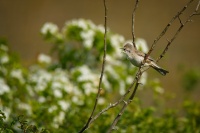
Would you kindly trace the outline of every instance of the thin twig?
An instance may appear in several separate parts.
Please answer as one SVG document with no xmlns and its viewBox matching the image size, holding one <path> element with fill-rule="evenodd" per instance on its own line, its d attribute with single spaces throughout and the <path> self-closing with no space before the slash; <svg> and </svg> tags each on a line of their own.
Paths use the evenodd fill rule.
<svg viewBox="0 0 200 133">
<path fill-rule="evenodd" d="M 133 80 L 133 81 L 124 95 L 122 96 L 121 97 L 118 101 L 112 104 L 110 103 L 108 107 L 107 107 L 102 110 L 95 116 L 94 117 L 91 121 L 91 123 L 95 120 L 102 114 L 110 109 L 115 107 L 122 102 L 123 102 L 123 101 L 128 94 L 130 93 L 131 89 L 135 83 L 136 81 L 136 79 Z M 135 74 L 138 75 L 138 74 L 139 73 Z"/>
<path fill-rule="evenodd" d="M 134 27 L 135 23 L 135 16 L 136 10 L 138 6 L 139 0 L 136 0 L 134 8 L 132 14 L 132 35 L 133 41 L 132 39 L 133 43 L 133 45 L 136 49 L 135 40 L 135 31 Z"/>
<path fill-rule="evenodd" d="M 111 133 L 112 131 L 116 129 L 115 127 L 121 117 L 124 112 L 126 108 L 132 101 L 136 93 L 137 89 L 139 85 L 139 81 L 142 74 L 141 69 L 143 67 L 140 67 L 138 71 L 138 73 L 135 78 L 137 82 L 131 95 L 128 100 L 129 101 L 124 101 L 124 104 L 120 111 L 114 120 L 112 124 L 108 130 L 107 133 Z"/>
<path fill-rule="evenodd" d="M 101 73 L 99 81 L 98 92 L 96 96 L 95 103 L 91 114 L 86 124 L 79 132 L 80 133 L 84 132 L 88 127 L 92 119 L 98 103 L 98 98 L 99 100 L 100 93 L 102 89 L 101 87 L 102 83 L 103 75 L 104 75 L 104 71 L 106 60 L 107 42 L 106 44 L 107 36 L 107 11 L 106 0 L 103 0 L 105 12 L 104 18 L 105 16 L 104 25 L 105 30 L 104 37 L 104 48 L 103 61 L 102 66 Z"/>
<path fill-rule="evenodd" d="M 200 4 L 200 0 L 199 1 L 196 7 L 194 12 L 188 17 L 184 23 L 182 21 L 178 15 L 178 17 L 180 24 L 180 26 L 172 38 L 173 39 L 167 40 L 168 42 L 165 48 L 158 58 L 157 58 L 156 62 L 157 62 L 162 58 L 163 58 L 168 49 L 171 44 L 175 39 L 183 28 L 189 21 L 190 23 L 191 18 L 195 15 L 196 15 L 199 9 Z"/>
<path fill-rule="evenodd" d="M 154 41 L 148 53 L 146 54 L 144 62 L 146 61 L 146 60 L 149 56 L 153 50 L 157 43 L 160 39 L 160 38 L 164 36 L 170 26 L 171 26 L 175 19 L 177 19 L 187 8 L 194 0 L 190 0 L 177 14 L 173 17 L 164 29 Z"/>
<path fill-rule="evenodd" d="M 146 60 L 145 57 L 142 64 L 143 65 L 139 68 L 138 72 L 140 73 L 137 75 L 136 76 L 136 80 L 137 82 L 132 93 L 127 102 L 125 101 L 123 106 L 118 114 L 114 120 L 107 133 L 111 133 L 112 131 L 116 129 L 115 127 L 122 115 L 123 115 L 124 111 L 126 108 L 132 101 L 136 93 L 139 83 L 140 78 L 142 74 L 141 69 L 144 64 Z M 178 13 L 179 15 L 174 17 L 173 18 L 168 25 L 170 25 L 166 27 L 157 39 L 156 38 L 155 44 L 152 45 L 152 51 L 154 46 L 155 47 L 156 42 L 163 36 L 173 21 L 178 17 L 180 21 L 179 14 L 180 15 L 181 15 L 183 11 L 187 8 L 188 4 L 181 10 L 182 11 Z M 164 55 L 167 50 L 169 46 L 180 32 L 184 26 L 180 20 L 181 25 L 177 31 L 174 36 L 171 40 L 172 41 L 168 41 L 168 45 L 166 46 L 165 50 Z M 200 0 L 199 1 L 199 2 L 198 2 L 196 10 L 190 15 L 186 21 L 186 23 L 189 22 L 190 18 L 196 14 L 197 14 L 197 13 L 200 3 Z M 148 57 L 148 53 L 146 57 L 147 59 Z M 190 4 L 193 0 L 189 2 Z M 150 55 L 151 51 L 150 53 L 151 49 L 149 52 Z M 159 61 L 158 59 L 157 61 Z"/>
</svg>

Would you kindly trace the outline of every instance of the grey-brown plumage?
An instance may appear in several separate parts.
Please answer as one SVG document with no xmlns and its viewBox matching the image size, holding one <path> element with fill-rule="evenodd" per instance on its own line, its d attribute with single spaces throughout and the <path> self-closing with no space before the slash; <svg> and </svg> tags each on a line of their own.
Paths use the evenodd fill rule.
<svg viewBox="0 0 200 133">
<path fill-rule="evenodd" d="M 127 56 L 131 63 L 135 66 L 140 67 L 142 64 L 143 59 L 144 61 L 145 54 L 140 51 L 136 50 L 131 43 L 126 43 L 123 48 L 121 48 L 123 51 Z M 149 66 L 153 68 L 160 73 L 160 74 L 165 75 L 170 72 L 168 72 L 168 71 L 158 66 L 155 62 L 151 57 L 148 57 L 144 65 L 145 66 Z"/>
</svg>

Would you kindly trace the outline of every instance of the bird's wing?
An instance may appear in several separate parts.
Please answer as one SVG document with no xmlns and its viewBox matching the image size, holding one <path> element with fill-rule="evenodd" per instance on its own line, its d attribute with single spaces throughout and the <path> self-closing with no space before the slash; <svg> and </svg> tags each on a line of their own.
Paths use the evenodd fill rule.
<svg viewBox="0 0 200 133">
<path fill-rule="evenodd" d="M 146 54 L 140 51 L 136 50 L 135 52 L 137 52 L 135 53 L 142 57 L 144 58 Z M 148 57 L 148 61 L 149 60 L 154 62 L 156 60 L 152 59 L 154 58 Z"/>
</svg>

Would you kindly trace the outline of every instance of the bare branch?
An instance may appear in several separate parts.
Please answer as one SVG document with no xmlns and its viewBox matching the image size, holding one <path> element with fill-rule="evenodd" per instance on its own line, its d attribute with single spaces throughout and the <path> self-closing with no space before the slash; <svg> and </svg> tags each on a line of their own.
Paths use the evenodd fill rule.
<svg viewBox="0 0 200 133">
<path fill-rule="evenodd" d="M 132 101 L 136 93 L 138 87 L 140 83 L 138 83 L 139 80 L 142 74 L 141 69 L 143 67 L 140 67 L 137 74 L 135 78 L 137 81 L 137 82 L 131 95 L 128 100 L 129 101 L 124 101 L 123 99 L 124 103 L 123 106 L 118 114 L 114 120 L 112 124 L 108 130 L 107 133 L 111 133 L 112 131 L 116 129 L 115 127 L 119 120 L 123 114 L 126 108 Z"/>
<path fill-rule="evenodd" d="M 139 0 L 136 0 L 135 4 L 132 15 L 132 35 L 133 41 L 132 39 L 133 43 L 133 45 L 136 49 L 135 40 L 135 31 L 134 27 L 135 23 L 135 16 L 136 10 L 138 6 Z"/>
<path fill-rule="evenodd" d="M 136 77 L 131 84 L 126 92 L 118 101 L 114 103 L 109 105 L 109 106 L 105 108 L 96 115 L 91 121 L 91 123 L 95 120 L 102 114 L 110 109 L 115 107 L 122 102 L 124 102 L 125 97 L 130 93 L 131 89 L 135 83 L 136 81 Z M 138 75 L 138 74 L 139 73 L 135 74 Z"/>
<path fill-rule="evenodd" d="M 160 57 L 162 58 L 163 56 L 166 52 L 171 43 L 173 42 L 176 37 L 180 32 L 184 26 L 188 21 L 189 20 L 190 20 L 192 16 L 193 16 L 197 13 L 200 2 L 200 0 L 199 1 L 199 2 L 195 11 L 195 12 L 192 13 L 188 18 L 184 24 L 182 22 L 179 17 L 182 13 L 193 0 L 191 0 L 176 16 L 174 16 L 170 22 L 163 31 L 156 39 L 153 44 L 149 52 L 146 57 L 145 57 L 143 61 L 143 65 L 139 68 L 138 72 L 135 78 L 136 80 L 137 81 L 133 91 L 127 102 L 125 101 L 123 106 L 122 108 L 114 120 L 107 133 L 111 133 L 112 131 L 116 129 L 115 127 L 122 115 L 123 115 L 124 111 L 126 108 L 132 101 L 136 93 L 139 83 L 140 78 L 142 74 L 145 71 L 141 72 L 141 69 L 149 55 L 153 49 L 154 49 L 155 45 L 160 38 L 165 34 L 167 30 L 174 20 L 178 17 L 179 21 L 180 21 L 181 25 L 177 31 L 174 36 L 170 41 L 168 39 L 168 44 L 165 49 L 163 53 Z"/>
<path fill-rule="evenodd" d="M 136 93 L 138 87 L 140 83 L 139 82 L 140 79 L 144 71 L 140 71 L 143 66 L 142 64 L 138 71 L 132 83 L 126 92 L 118 101 L 113 104 L 111 104 L 106 108 L 104 109 L 95 116 L 93 117 L 94 112 L 96 108 L 97 104 L 101 89 L 101 84 L 104 71 L 105 62 L 106 54 L 106 28 L 107 10 L 105 2 L 105 0 L 104 0 L 105 14 L 105 25 L 104 44 L 104 53 L 102 69 L 99 85 L 98 92 L 96 99 L 94 108 L 90 117 L 87 123 L 83 129 L 82 132 L 87 129 L 90 124 L 94 121 L 102 114 L 112 108 L 116 107 L 118 104 L 123 103 L 123 105 L 120 111 L 114 120 L 108 131 L 108 133 L 109 133 L 116 129 L 115 127 L 122 115 L 123 115 L 124 111 L 126 108 L 132 101 Z M 185 10 L 194 0 L 190 0 L 184 7 L 181 11 L 176 14 L 167 25 L 163 31 L 161 33 L 154 41 L 148 53 L 145 57 L 143 61 L 143 65 L 150 54 L 153 50 L 156 44 L 160 39 L 167 31 L 169 27 L 170 27 L 174 20 L 178 18 L 181 25 L 180 26 L 175 34 L 172 39 L 166 41 L 168 41 L 168 42 L 166 47 L 163 52 L 157 60 L 158 61 L 162 58 L 167 51 L 170 45 L 174 40 L 180 32 L 185 25 L 186 23 L 190 22 L 190 20 L 194 15 L 198 15 L 199 6 L 200 4 L 200 0 L 199 1 L 195 10 L 188 18 L 184 23 L 181 21 L 180 16 Z M 134 21 L 135 11 L 137 7 L 139 0 L 136 0 L 136 4 L 133 13 L 132 17 L 133 29 L 132 27 L 133 43 L 135 39 L 134 26 Z M 131 90 L 135 83 L 137 83 L 136 84 L 132 93 L 128 100 L 126 102 L 125 98 Z M 145 72 L 147 70 L 146 68 Z"/>
<path fill-rule="evenodd" d="M 194 0 L 190 0 L 177 14 L 173 17 L 164 29 L 160 34 L 154 41 L 148 53 L 146 54 L 144 62 L 145 60 L 146 62 L 146 60 L 153 50 L 155 46 L 160 39 L 160 38 L 164 36 L 170 26 L 171 26 L 175 19 L 177 19 L 187 8 Z"/>
<path fill-rule="evenodd" d="M 196 15 L 199 9 L 200 1 L 200 0 L 199 1 L 194 12 L 188 17 L 184 23 L 182 22 L 179 16 L 178 17 L 179 20 L 181 25 L 180 26 L 174 35 L 171 40 L 167 40 L 168 42 L 164 50 L 161 54 L 157 59 L 156 62 L 157 62 L 162 58 L 163 58 L 168 49 L 171 44 L 175 39 L 183 28 L 188 22 L 191 22 L 191 18 L 195 15 Z"/>
<path fill-rule="evenodd" d="M 105 65 L 106 59 L 107 43 L 106 44 L 107 36 L 107 11 L 106 0 L 103 0 L 104 4 L 104 8 L 105 12 L 104 17 L 105 17 L 104 26 L 105 30 L 104 37 L 104 48 L 103 61 L 102 66 L 101 73 L 99 81 L 98 92 L 96 96 L 95 103 L 91 114 L 86 124 L 79 132 L 80 133 L 84 132 L 88 127 L 92 119 L 97 106 L 98 101 L 100 94 L 101 90 L 102 90 L 101 86 L 102 84 L 102 80 L 103 78 Z"/>
</svg>

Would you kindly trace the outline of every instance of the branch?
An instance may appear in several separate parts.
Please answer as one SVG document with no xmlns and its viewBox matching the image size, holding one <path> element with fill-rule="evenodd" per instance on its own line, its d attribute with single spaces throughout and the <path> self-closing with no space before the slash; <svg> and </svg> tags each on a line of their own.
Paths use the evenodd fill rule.
<svg viewBox="0 0 200 133">
<path fill-rule="evenodd" d="M 181 21 L 179 17 L 182 13 L 193 0 L 191 0 L 177 15 L 173 17 L 169 24 L 165 28 L 161 34 L 157 37 L 152 46 L 151 49 L 144 59 L 140 68 L 139 69 L 137 74 L 135 78 L 136 80 L 137 81 L 133 91 L 127 102 L 125 101 L 124 100 L 124 104 L 120 111 L 114 120 L 107 133 L 111 133 L 112 131 L 116 129 L 115 127 L 122 115 L 123 115 L 124 111 L 126 108 L 132 101 L 136 93 L 139 83 L 140 78 L 142 74 L 145 71 L 141 72 L 141 69 L 146 61 L 146 60 L 153 49 L 154 49 L 155 45 L 160 38 L 165 34 L 167 30 L 174 20 L 178 17 L 181 24 L 181 25 L 177 31 L 174 36 L 171 40 L 172 41 L 168 41 L 168 45 L 166 47 L 164 51 L 164 55 L 165 54 L 168 48 L 173 41 L 180 32 L 186 23 L 190 20 L 192 16 L 196 15 L 200 4 L 200 0 L 199 1 L 197 5 L 196 9 L 188 18 L 184 24 Z"/>
<path fill-rule="evenodd" d="M 134 30 L 135 32 L 134 28 L 135 20 L 135 16 L 136 10 L 138 6 L 139 0 L 136 0 L 134 10 L 133 8 L 132 19 L 132 35 L 133 41 L 133 45 L 136 49 L 135 40 L 135 35 Z"/>
<path fill-rule="evenodd" d="M 114 120 L 112 124 L 108 130 L 107 133 L 111 133 L 112 131 L 116 129 L 115 127 L 121 117 L 124 112 L 126 108 L 132 101 L 136 93 L 137 89 L 139 85 L 139 81 L 141 76 L 143 72 L 141 72 L 142 65 L 139 69 L 137 74 L 135 78 L 137 82 L 131 95 L 128 100 L 129 101 L 124 101 L 124 104 L 120 111 Z"/>
<path fill-rule="evenodd" d="M 119 104 L 124 101 L 125 97 L 130 93 L 131 89 L 135 83 L 136 82 L 136 78 L 135 78 L 129 87 L 125 94 L 116 102 L 112 104 L 110 102 L 110 105 L 102 110 L 95 116 L 94 117 L 91 121 L 91 123 L 95 120 L 102 114 L 110 109 L 115 107 Z M 138 75 L 138 74 L 139 73 L 135 74 Z"/>
<path fill-rule="evenodd" d="M 163 58 L 168 49 L 171 44 L 175 39 L 183 28 L 188 22 L 191 22 L 191 19 L 193 16 L 199 14 L 196 12 L 198 12 L 200 4 L 200 0 L 199 1 L 193 13 L 191 14 L 190 15 L 183 24 L 183 22 L 182 22 L 179 16 L 178 17 L 180 24 L 180 26 L 172 38 L 173 39 L 167 40 L 168 42 L 164 50 L 161 54 L 157 59 L 156 62 L 157 62 L 162 58 Z"/>
<path fill-rule="evenodd" d="M 175 19 L 179 18 L 179 17 L 187 8 L 194 0 L 190 0 L 177 14 L 173 17 L 164 29 L 160 34 L 154 41 L 148 53 L 146 54 L 144 62 L 145 60 L 146 62 L 146 60 L 149 56 L 153 50 L 157 43 L 165 34 L 170 26 L 171 26 Z"/>
<path fill-rule="evenodd" d="M 106 59 L 107 43 L 106 44 L 107 36 L 107 11 L 106 0 L 103 0 L 105 13 L 104 17 L 105 17 L 104 25 L 105 29 L 104 38 L 104 48 L 103 61 L 102 66 L 101 73 L 99 81 L 98 92 L 96 96 L 95 103 L 91 114 L 86 124 L 79 132 L 80 133 L 84 132 L 88 127 L 92 119 L 97 106 L 98 101 L 100 94 L 101 90 L 102 90 L 101 86 L 102 84 L 102 80 L 103 78 L 105 65 Z"/>
</svg>

